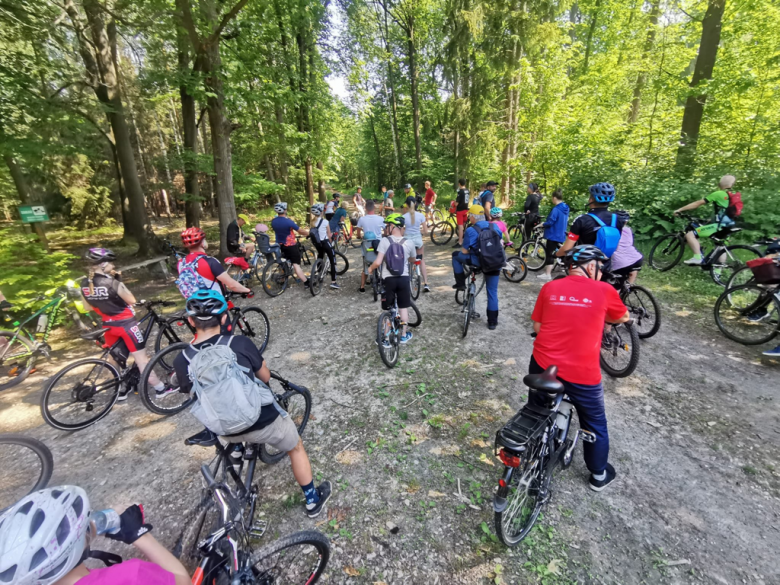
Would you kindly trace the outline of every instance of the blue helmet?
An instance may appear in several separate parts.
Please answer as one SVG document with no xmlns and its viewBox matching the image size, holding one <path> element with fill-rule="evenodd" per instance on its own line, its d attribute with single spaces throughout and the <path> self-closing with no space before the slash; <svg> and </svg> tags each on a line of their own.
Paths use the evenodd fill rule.
<svg viewBox="0 0 780 585">
<path fill-rule="evenodd" d="M 609 203 L 615 200 L 615 189 L 613 185 L 609 183 L 602 182 L 591 186 L 588 191 L 597 203 Z"/>
<path fill-rule="evenodd" d="M 187 299 L 186 304 L 187 315 L 195 317 L 207 317 L 218 316 L 224 313 L 228 307 L 227 303 L 223 295 L 219 291 L 208 289 L 201 289 L 196 292 Z"/>
</svg>

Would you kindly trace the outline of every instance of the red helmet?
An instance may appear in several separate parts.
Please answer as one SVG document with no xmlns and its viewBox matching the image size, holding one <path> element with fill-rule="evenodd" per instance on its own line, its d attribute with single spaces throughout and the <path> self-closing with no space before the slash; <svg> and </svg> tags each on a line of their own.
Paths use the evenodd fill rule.
<svg viewBox="0 0 780 585">
<path fill-rule="evenodd" d="M 190 227 L 181 232 L 181 237 L 183 245 L 188 248 L 198 246 L 205 238 L 205 232 L 201 228 L 195 227 Z"/>
</svg>

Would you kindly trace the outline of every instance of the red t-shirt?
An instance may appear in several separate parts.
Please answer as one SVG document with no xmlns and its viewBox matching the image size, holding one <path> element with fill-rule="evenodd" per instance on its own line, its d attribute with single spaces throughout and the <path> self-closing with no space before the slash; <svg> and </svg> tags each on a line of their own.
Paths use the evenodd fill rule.
<svg viewBox="0 0 780 585">
<path fill-rule="evenodd" d="M 574 384 L 593 385 L 601 383 L 601 373 L 599 359 L 605 319 L 616 320 L 622 317 L 627 311 L 616 290 L 609 284 L 580 276 L 569 276 L 545 284 L 539 294 L 532 315 L 532 320 L 542 325 L 534 344 L 533 356 L 541 367 L 558 366 L 558 377 Z"/>
<path fill-rule="evenodd" d="M 432 203 L 434 195 L 435 197 L 435 192 L 430 188 L 426 190 L 425 194 L 424 203 L 426 206 L 430 206 Z"/>
</svg>

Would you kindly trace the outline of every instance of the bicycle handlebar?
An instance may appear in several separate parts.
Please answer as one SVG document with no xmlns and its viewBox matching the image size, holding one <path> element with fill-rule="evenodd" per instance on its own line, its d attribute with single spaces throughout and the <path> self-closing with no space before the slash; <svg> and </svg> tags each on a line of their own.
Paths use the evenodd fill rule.
<svg viewBox="0 0 780 585">
<path fill-rule="evenodd" d="M 155 300 L 144 300 L 142 299 L 136 303 L 136 306 L 141 306 L 150 309 L 155 306 L 171 307 L 176 305 L 176 303 L 172 301 L 168 301 L 159 299 Z"/>
</svg>

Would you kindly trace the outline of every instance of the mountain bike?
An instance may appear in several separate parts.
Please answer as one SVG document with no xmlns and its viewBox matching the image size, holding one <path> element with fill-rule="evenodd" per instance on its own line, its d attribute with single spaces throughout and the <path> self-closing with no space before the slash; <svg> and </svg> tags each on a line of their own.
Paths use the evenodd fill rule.
<svg viewBox="0 0 780 585">
<path fill-rule="evenodd" d="M 518 283 L 524 280 L 527 274 L 527 267 L 522 258 L 518 255 L 514 255 L 506 257 L 506 261 L 502 273 L 507 280 L 511 282 Z M 504 243 L 505 250 L 510 247 L 507 243 Z"/>
<path fill-rule="evenodd" d="M 342 219 L 340 222 L 340 230 L 332 235 L 332 244 L 333 248 L 343 254 L 345 254 L 348 247 L 356 248 L 360 247 L 361 244 L 354 235 L 351 220 L 349 225 Z"/>
<path fill-rule="evenodd" d="M 274 297 L 281 295 L 288 287 L 289 278 L 296 278 L 292 263 L 285 258 L 282 258 L 278 247 L 271 246 L 275 259 L 271 261 L 264 267 L 261 282 L 262 280 L 263 289 L 269 296 Z M 312 261 L 316 256 L 307 249 L 302 243 L 301 238 L 297 238 L 297 245 L 301 254 L 301 267 L 307 265 L 311 265 Z"/>
<path fill-rule="evenodd" d="M 431 219 L 426 221 L 429 228 L 435 225 L 440 222 L 445 221 L 445 217 L 444 212 L 441 208 L 434 207 L 433 211 L 431 213 Z"/>
<path fill-rule="evenodd" d="M 51 451 L 41 441 L 18 434 L 0 434 L 0 462 L 3 472 L 0 476 L 0 514 L 30 493 L 45 488 L 53 473 L 53 457 Z"/>
<path fill-rule="evenodd" d="M 536 272 L 540 270 L 545 266 L 547 257 L 546 246 L 546 239 L 543 237 L 544 229 L 542 225 L 538 225 L 534 229 L 531 237 L 522 244 L 519 249 L 519 255 L 525 262 L 529 270 Z M 556 264 L 562 265 L 562 260 L 556 258 Z"/>
<path fill-rule="evenodd" d="M 403 333 L 403 328 L 396 299 L 396 301 L 390 309 L 380 314 L 377 323 L 377 335 L 376 340 L 381 358 L 387 367 L 392 368 L 397 364 L 400 354 L 400 340 Z M 420 312 L 415 303 L 412 301 L 409 308 L 409 320 L 407 324 L 410 327 L 418 327 L 422 321 L 422 317 Z"/>
<path fill-rule="evenodd" d="M 505 466 L 493 501 L 495 528 L 499 538 L 506 546 L 515 546 L 528 535 L 552 495 L 551 483 L 553 474 L 559 464 L 564 470 L 570 466 L 578 441 L 596 442 L 595 434 L 580 428 L 573 439 L 568 438 L 574 406 L 565 396 L 563 384 L 556 378 L 558 368 L 550 365 L 542 374 L 526 375 L 522 382 L 535 392 L 511 420 L 496 433 L 494 450 Z"/>
<path fill-rule="evenodd" d="M 602 369 L 613 378 L 620 378 L 627 377 L 634 372 L 638 364 L 640 354 L 639 343 L 639 334 L 632 318 L 626 322 L 619 324 L 605 324 L 600 351 L 600 364 Z"/>
<path fill-rule="evenodd" d="M 604 273 L 602 280 L 613 286 L 618 292 L 621 299 L 626 306 L 635 324 L 639 339 L 645 339 L 651 337 L 657 333 L 661 324 L 661 316 L 660 307 L 657 301 L 650 291 L 641 285 L 628 283 L 628 275 L 619 275 L 612 273 Z"/>
<path fill-rule="evenodd" d="M 763 253 L 755 247 L 746 245 L 730 245 L 728 241 L 730 237 L 743 230 L 734 226 L 724 228 L 709 237 L 715 246 L 707 253 L 708 242 L 701 242 L 701 249 L 703 256 L 702 264 L 693 266 L 709 271 L 711 278 L 715 283 L 725 287 L 735 271 L 743 267 L 748 260 L 763 257 Z M 689 221 L 684 229 L 674 233 L 666 234 L 658 238 L 651 250 L 649 257 L 649 263 L 653 268 L 662 272 L 670 270 L 680 262 L 684 254 L 686 247 L 685 235 L 689 232 L 693 232 L 701 225 L 707 223 L 683 213 L 678 215 Z"/>
<path fill-rule="evenodd" d="M 266 264 L 266 255 L 260 252 L 259 246 L 256 245 L 251 257 L 248 260 L 243 257 L 231 257 L 225 258 L 226 270 L 227 274 L 242 284 L 251 281 L 253 276 L 259 283 L 262 279 L 263 270 Z M 261 235 L 256 232 L 253 232 L 257 239 Z"/>
<path fill-rule="evenodd" d="M 754 281 L 752 270 L 748 266 L 744 266 L 734 271 L 734 272 L 726 285 L 726 289 L 730 289 L 740 285 Z M 775 238 L 771 239 L 765 239 L 756 241 L 753 245 L 759 247 L 763 247 L 762 253 L 765 257 L 771 248 L 773 254 L 774 252 L 774 248 L 780 245 L 780 238 Z"/>
<path fill-rule="evenodd" d="M 330 274 L 330 259 L 326 253 L 322 258 L 316 259 L 312 268 L 309 279 L 310 283 L 310 291 L 313 296 L 317 296 L 322 291 L 323 283 L 325 276 Z M 336 274 L 342 275 L 348 270 L 349 266 L 348 260 L 344 254 L 334 249 L 334 257 L 336 261 Z"/>
<path fill-rule="evenodd" d="M 434 224 L 430 232 L 431 241 L 436 245 L 445 245 L 449 243 L 456 231 L 457 227 L 456 214 L 450 211 L 447 218 Z"/>
<path fill-rule="evenodd" d="M 187 251 L 176 247 L 168 240 L 164 240 L 162 245 L 163 252 L 167 255 L 166 262 L 169 272 L 175 276 L 178 272 L 178 265 L 180 260 L 184 259 L 187 255 Z"/>
<path fill-rule="evenodd" d="M 508 221 L 507 232 L 510 239 L 517 244 L 521 245 L 526 241 L 525 232 L 525 225 L 527 217 L 524 212 L 513 212 L 508 214 L 510 218 L 515 218 L 509 222 Z"/>
<path fill-rule="evenodd" d="M 421 264 L 422 260 L 418 258 L 410 258 L 409 263 L 409 272 L 410 280 L 411 298 L 416 301 L 419 297 L 422 286 L 421 285 Z"/>
<path fill-rule="evenodd" d="M 780 334 L 780 286 L 753 282 L 726 289 L 717 299 L 714 308 L 714 315 L 716 324 L 720 330 L 727 338 L 744 345 L 759 345 L 770 341 Z"/>
<path fill-rule="evenodd" d="M 477 275 L 482 274 L 481 268 L 468 265 L 464 265 L 464 270 L 466 276 L 467 282 L 465 291 L 456 290 L 456 302 L 461 305 L 462 321 L 462 337 L 466 337 L 472 319 L 477 319 L 481 316 L 476 312 L 475 303 L 475 299 L 485 286 L 486 280 L 484 275 L 478 288 L 476 283 Z"/>
</svg>

